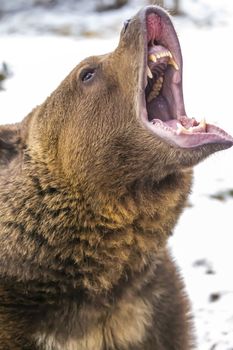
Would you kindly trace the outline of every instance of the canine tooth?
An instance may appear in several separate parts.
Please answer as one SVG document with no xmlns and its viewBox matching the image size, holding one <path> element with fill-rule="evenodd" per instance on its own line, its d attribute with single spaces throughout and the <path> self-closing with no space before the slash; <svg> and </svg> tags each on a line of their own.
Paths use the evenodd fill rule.
<svg viewBox="0 0 233 350">
<path fill-rule="evenodd" d="M 171 65 L 177 70 L 179 70 L 179 68 L 177 64 L 173 58 L 170 58 L 169 63 Z"/>
<path fill-rule="evenodd" d="M 200 122 L 202 124 L 206 125 L 206 121 L 205 118 L 202 118 Z"/>
<path fill-rule="evenodd" d="M 154 54 L 150 54 L 149 57 L 148 57 L 150 61 L 157 62 L 157 59 L 155 55 Z"/>
<path fill-rule="evenodd" d="M 168 51 L 168 55 L 171 59 L 172 57 L 172 55 L 170 51 Z"/>
<path fill-rule="evenodd" d="M 177 133 L 179 134 L 190 133 L 194 130 L 193 129 L 192 127 L 187 129 L 181 124 L 179 123 L 176 124 L 177 128 Z"/>
<path fill-rule="evenodd" d="M 204 117 L 203 119 L 201 119 L 200 123 L 198 124 L 206 130 L 206 121 Z"/>
<path fill-rule="evenodd" d="M 206 123 L 205 119 L 202 119 L 197 126 L 193 127 L 194 132 L 204 132 L 202 131 L 206 132 Z"/>
<path fill-rule="evenodd" d="M 206 123 L 205 119 L 202 119 L 197 126 L 193 126 L 188 128 L 185 128 L 182 124 L 178 122 L 176 125 L 177 125 L 177 133 L 180 134 L 187 134 L 194 133 L 203 132 L 203 128 L 206 133 Z"/>
<path fill-rule="evenodd" d="M 147 75 L 151 80 L 153 77 L 153 75 L 148 65 L 147 66 Z"/>
<path fill-rule="evenodd" d="M 176 123 L 176 124 L 178 131 L 185 131 L 186 129 L 182 126 L 184 125 L 179 124 L 181 123 Z"/>
</svg>

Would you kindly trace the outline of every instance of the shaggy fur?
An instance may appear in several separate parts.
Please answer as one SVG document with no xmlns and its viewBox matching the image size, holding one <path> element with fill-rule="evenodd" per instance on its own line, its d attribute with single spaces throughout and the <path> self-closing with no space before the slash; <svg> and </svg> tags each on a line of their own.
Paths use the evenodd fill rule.
<svg viewBox="0 0 233 350">
<path fill-rule="evenodd" d="M 126 33 L 122 32 L 119 45 L 113 53 L 97 57 L 89 57 L 78 65 L 44 103 L 33 110 L 20 124 L 0 126 L 0 343 L 0 350 L 189 350 L 192 346 L 189 307 L 178 272 L 167 250 L 166 243 L 185 205 L 190 188 L 192 175 L 190 168 L 210 154 L 222 148 L 221 144 L 207 145 L 191 151 L 173 147 L 160 140 L 145 129 L 138 119 L 138 105 L 139 83 L 143 53 L 141 25 L 137 14 L 129 25 Z M 87 69 L 95 72 L 95 78 L 85 83 L 81 80 Z"/>
</svg>

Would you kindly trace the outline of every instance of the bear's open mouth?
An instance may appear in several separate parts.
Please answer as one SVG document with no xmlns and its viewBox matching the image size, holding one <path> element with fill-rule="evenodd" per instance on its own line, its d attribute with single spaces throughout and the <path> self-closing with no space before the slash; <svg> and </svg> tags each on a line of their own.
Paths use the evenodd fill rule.
<svg viewBox="0 0 233 350">
<path fill-rule="evenodd" d="M 140 113 L 145 124 L 154 133 L 169 143 L 184 148 L 190 148 L 199 146 L 210 143 L 222 143 L 232 145 L 233 138 L 223 130 L 215 126 L 206 123 L 204 119 L 200 121 L 186 116 L 183 98 L 182 81 L 182 56 L 178 38 L 169 16 L 161 8 L 148 7 L 142 22 L 144 35 L 145 49 L 144 61 L 142 105 L 140 107 Z"/>
</svg>

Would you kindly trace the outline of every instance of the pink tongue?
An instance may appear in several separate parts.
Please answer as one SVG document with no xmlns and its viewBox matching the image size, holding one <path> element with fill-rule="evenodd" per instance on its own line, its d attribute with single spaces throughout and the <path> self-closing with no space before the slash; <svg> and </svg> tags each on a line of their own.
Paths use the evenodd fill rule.
<svg viewBox="0 0 233 350">
<path fill-rule="evenodd" d="M 149 43 L 152 40 L 159 40 L 162 30 L 161 18 L 156 14 L 154 13 L 152 13 L 147 16 L 146 26 L 147 24 L 147 37 Z"/>
<path fill-rule="evenodd" d="M 178 121 L 174 119 L 168 121 L 166 121 L 165 124 L 174 129 L 177 129 L 177 123 Z"/>
<path fill-rule="evenodd" d="M 185 116 L 180 116 L 178 119 L 178 120 L 182 126 L 186 127 L 184 128 L 195 127 L 199 125 L 199 123 L 193 118 L 189 118 Z"/>
</svg>

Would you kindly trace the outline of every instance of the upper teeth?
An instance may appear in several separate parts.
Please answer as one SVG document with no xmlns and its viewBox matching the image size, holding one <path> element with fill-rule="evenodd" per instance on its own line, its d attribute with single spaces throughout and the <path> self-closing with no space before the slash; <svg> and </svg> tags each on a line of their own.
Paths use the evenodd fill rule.
<svg viewBox="0 0 233 350">
<path fill-rule="evenodd" d="M 172 56 L 171 52 L 167 50 L 168 51 L 163 51 L 159 53 L 150 54 L 148 57 L 149 59 L 150 60 L 154 62 L 157 62 L 157 59 L 164 57 L 168 57 L 172 58 Z"/>
<path fill-rule="evenodd" d="M 170 51 L 168 50 L 157 53 L 149 54 L 148 57 L 148 61 L 150 61 L 156 63 L 159 58 L 165 57 L 169 57 L 169 59 L 168 64 L 173 66 L 176 70 L 179 70 L 179 66 L 178 65 L 174 59 Z M 152 79 L 153 77 L 151 70 L 148 65 L 147 67 L 147 73 L 148 77 Z"/>
</svg>

